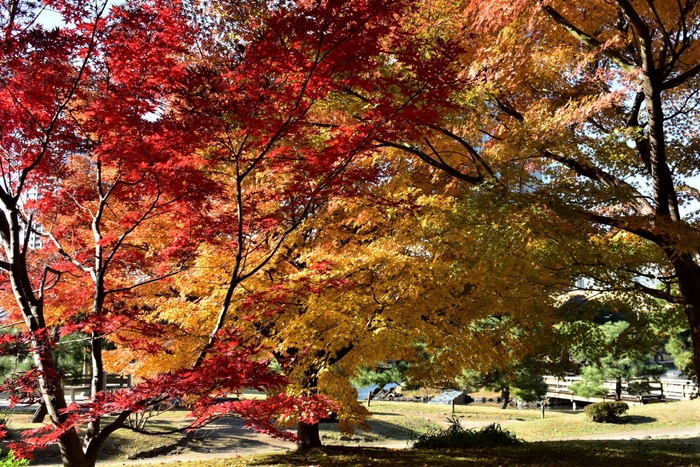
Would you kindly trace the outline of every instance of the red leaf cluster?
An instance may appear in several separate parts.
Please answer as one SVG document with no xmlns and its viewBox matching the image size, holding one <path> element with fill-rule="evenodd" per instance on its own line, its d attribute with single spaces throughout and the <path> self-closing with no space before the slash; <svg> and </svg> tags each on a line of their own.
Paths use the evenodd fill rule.
<svg viewBox="0 0 700 467">
<path fill-rule="evenodd" d="M 66 24 L 48 29 L 35 22 L 36 2 L 12 2 L 20 6 L 4 16 L 0 49 L 0 132 L 2 263 L 13 285 L 2 284 L 2 293 L 12 297 L 29 327 L 27 334 L 0 337 L 0 354 L 23 353 L 30 338 L 39 368 L 12 380 L 18 403 L 37 400 L 32 382 L 41 376 L 51 383 L 41 389 L 45 400 L 55 399 L 59 377 L 50 358 L 53 335 L 83 334 L 99 354 L 104 341 L 154 354 L 163 353 L 169 327 L 148 317 L 164 288 L 169 278 L 195 265 L 203 243 L 239 251 L 231 283 L 236 285 L 264 268 L 286 236 L 329 200 L 359 193 L 361 183 L 381 182 L 381 167 L 373 162 L 377 141 L 421 136 L 420 124 L 436 120 L 459 76 L 434 70 L 447 70 L 461 47 L 445 40 L 434 46 L 401 21 L 415 3 L 405 0 L 363 0 L 272 2 L 223 2 L 213 16 L 199 19 L 193 4 L 169 0 L 139 0 L 100 10 L 91 3 L 74 0 L 45 0 Z M 328 402 L 319 397 L 291 398 L 279 392 L 286 380 L 269 370 L 258 349 L 245 344 L 234 333 L 222 333 L 200 366 L 157 376 L 126 390 L 95 394 L 89 402 L 68 406 L 55 427 L 26 433 L 25 446 L 43 446 L 104 415 L 137 412 L 153 404 L 176 397 L 192 398 L 193 428 L 227 414 L 236 413 L 264 432 L 276 433 L 273 416 L 311 421 L 328 410 Z M 312 274 L 282 288 L 251 296 L 241 309 L 245 312 L 258 298 L 270 305 L 263 313 L 265 318 L 284 311 L 287 291 L 315 295 L 330 287 L 345 288 L 346 280 L 324 278 L 332 264 L 312 265 Z M 265 401 L 219 400 L 248 386 L 279 393 Z M 42 248 L 21 246 L 23 234 L 32 230 L 42 239 Z M 337 105 L 350 97 L 360 103 L 351 114 Z M 140 292 L 155 284 L 162 286 L 158 292 Z"/>
<path fill-rule="evenodd" d="M 266 360 L 260 358 L 259 349 L 243 343 L 235 333 L 227 332 L 221 334 L 212 347 L 208 357 L 200 367 L 160 375 L 143 381 L 131 388 L 99 393 L 86 402 L 72 403 L 62 412 L 66 420 L 56 426 L 48 425 L 38 429 L 23 432 L 21 441 L 14 443 L 10 446 L 19 456 L 26 457 L 33 450 L 57 442 L 60 436 L 69 430 L 74 430 L 105 415 L 116 415 L 142 411 L 156 404 L 177 398 L 190 401 L 191 418 L 186 430 L 199 428 L 218 418 L 229 416 L 236 416 L 245 419 L 248 426 L 260 432 L 293 440 L 294 434 L 279 429 L 275 422 L 279 417 L 287 420 L 296 418 L 308 422 L 327 416 L 334 408 L 333 404 L 322 396 L 292 397 L 280 392 L 287 380 L 270 369 Z M 244 400 L 237 398 L 247 387 L 274 394 L 263 400 Z M 22 380 L 33 383 L 36 373 Z M 25 398 L 22 403 L 37 402 Z"/>
</svg>

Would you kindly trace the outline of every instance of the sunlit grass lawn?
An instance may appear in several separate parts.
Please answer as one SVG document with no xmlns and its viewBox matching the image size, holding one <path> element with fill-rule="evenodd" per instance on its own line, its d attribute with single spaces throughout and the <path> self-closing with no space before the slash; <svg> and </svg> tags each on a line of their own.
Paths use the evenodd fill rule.
<svg viewBox="0 0 700 467">
<path fill-rule="evenodd" d="M 248 465 L 291 466 L 321 465 L 328 466 L 362 466 L 366 465 L 445 466 L 526 466 L 545 467 L 594 466 L 607 467 L 628 466 L 632 467 L 649 466 L 700 466 L 700 438 L 681 440 L 622 441 L 610 442 L 594 441 L 531 443 L 516 447 L 469 450 L 418 451 L 414 450 L 350 449 L 330 448 L 309 453 L 294 453 L 270 456 L 250 461 Z"/>
<path fill-rule="evenodd" d="M 519 437 L 527 441 L 534 441 L 620 432 L 650 430 L 667 430 L 692 427 L 697 426 L 700 433 L 700 403 L 696 401 L 683 401 L 677 402 L 661 403 L 630 407 L 629 411 L 621 417 L 620 424 L 604 424 L 591 422 L 582 411 L 574 412 L 546 412 L 546 419 L 535 419 L 526 422 L 510 423 L 505 425 Z"/>
<path fill-rule="evenodd" d="M 497 421 L 527 443 L 517 447 L 472 450 L 418 451 L 407 449 L 393 450 L 358 446 L 370 442 L 396 442 L 400 445 L 431 428 L 444 427 L 452 414 L 450 406 L 417 403 L 375 402 L 370 408 L 374 416 L 368 421 L 373 431 L 356 433 L 351 441 L 341 441 L 334 424 L 322 424 L 321 432 L 324 437 L 324 444 L 337 445 L 305 453 L 234 457 L 213 461 L 171 464 L 158 462 L 160 466 L 213 467 L 253 465 L 290 466 L 319 465 L 341 466 L 388 465 L 503 466 L 635 466 L 700 466 L 700 437 L 673 439 L 650 439 L 619 441 L 538 441 L 589 435 L 644 430 L 669 430 L 696 426 L 700 433 L 700 401 L 685 401 L 632 407 L 619 424 L 600 424 L 589 421 L 582 411 L 547 411 L 545 420 L 537 410 L 518 410 L 476 405 L 456 406 L 454 416 L 467 426 Z M 101 458 L 108 462 L 129 463 L 125 455 L 167 443 L 169 439 L 142 435 L 126 430 L 118 430 L 106 443 Z M 149 422 L 149 429 L 172 429 L 184 422 L 185 410 L 165 413 Z M 26 423 L 28 415 L 14 415 L 10 430 L 16 435 L 19 429 L 37 427 Z M 44 457 L 43 461 L 58 462 L 58 452 Z M 171 442 L 179 436 L 168 437 Z"/>
<path fill-rule="evenodd" d="M 469 426 L 470 421 L 497 421 L 521 438 L 527 441 L 536 441 L 620 432 L 647 430 L 659 430 L 697 426 L 700 434 L 700 401 L 681 401 L 630 407 L 629 411 L 621 417 L 621 424 L 603 424 L 591 422 L 582 411 L 546 411 L 545 419 L 541 419 L 539 410 L 518 410 L 510 408 L 504 410 L 497 407 L 475 405 L 455 406 L 454 414 L 464 426 Z M 410 423 L 417 424 L 416 419 L 425 421 L 423 430 L 445 424 L 452 414 L 450 406 L 445 406 L 415 403 L 383 402 L 372 404 L 371 408 L 373 415 L 369 425 L 391 422 L 405 425 L 405 433 L 411 428 Z"/>
<path fill-rule="evenodd" d="M 307 452 L 231 458 L 206 461 L 169 463 L 157 464 L 161 467 L 222 467 L 267 466 L 275 467 L 290 466 L 335 466 L 352 467 L 393 465 L 422 467 L 427 466 L 508 467 L 581 467 L 586 466 L 609 467 L 700 467 L 700 438 L 688 438 L 679 440 L 609 441 L 583 441 L 527 443 L 518 447 L 466 450 L 419 451 L 333 446 Z"/>
</svg>

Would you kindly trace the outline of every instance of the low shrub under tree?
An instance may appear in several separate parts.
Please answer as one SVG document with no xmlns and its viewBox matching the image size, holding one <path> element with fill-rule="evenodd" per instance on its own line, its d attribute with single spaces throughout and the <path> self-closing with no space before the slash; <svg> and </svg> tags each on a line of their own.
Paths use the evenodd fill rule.
<svg viewBox="0 0 700 467">
<path fill-rule="evenodd" d="M 520 444 L 522 440 L 518 440 L 515 434 L 507 430 L 503 430 L 499 424 L 494 423 L 479 430 L 463 428 L 457 418 L 453 416 L 452 418 L 448 418 L 450 425 L 446 428 L 439 430 L 431 430 L 419 436 L 413 447 L 416 449 L 435 449 L 454 448 L 463 449 L 508 446 Z"/>
<path fill-rule="evenodd" d="M 615 423 L 619 421 L 619 416 L 625 413 L 629 408 L 628 404 L 623 402 L 602 402 L 592 404 L 585 407 L 584 411 L 589 418 L 594 422 L 601 423 Z"/>
</svg>

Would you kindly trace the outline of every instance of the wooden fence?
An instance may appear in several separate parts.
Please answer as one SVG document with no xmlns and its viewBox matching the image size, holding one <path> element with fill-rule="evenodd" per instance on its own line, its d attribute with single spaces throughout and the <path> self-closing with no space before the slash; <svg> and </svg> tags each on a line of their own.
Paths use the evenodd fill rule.
<svg viewBox="0 0 700 467">
<path fill-rule="evenodd" d="M 657 400 L 687 400 L 697 396 L 699 387 L 692 381 L 687 379 L 676 379 L 662 378 L 658 380 L 633 380 L 633 382 L 647 382 L 651 389 L 645 394 L 629 394 L 627 381 L 622 383 L 622 399 L 627 402 L 641 404 Z M 547 397 L 556 398 L 574 401 L 597 402 L 615 400 L 616 380 L 608 380 L 603 383 L 603 387 L 609 391 L 607 396 L 588 398 L 574 395 L 570 389 L 571 384 L 581 380 L 581 376 L 566 376 L 562 378 L 545 374 L 544 379 L 548 387 Z"/>
<path fill-rule="evenodd" d="M 76 395 L 80 394 L 82 395 L 87 392 L 89 394 L 91 387 L 91 377 L 83 377 L 76 380 L 67 378 L 68 384 L 64 384 L 64 390 L 66 394 L 70 394 L 71 401 L 75 401 Z M 120 375 L 105 375 L 105 387 L 107 391 L 123 388 L 131 387 L 132 383 L 131 379 L 131 375 L 122 376 Z"/>
</svg>

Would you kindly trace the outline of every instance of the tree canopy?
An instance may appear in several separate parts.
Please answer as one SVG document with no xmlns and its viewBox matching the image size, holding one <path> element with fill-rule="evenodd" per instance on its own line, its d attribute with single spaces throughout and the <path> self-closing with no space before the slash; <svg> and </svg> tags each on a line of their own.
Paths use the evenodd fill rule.
<svg viewBox="0 0 700 467">
<path fill-rule="evenodd" d="M 429 30 L 429 41 L 455 41 L 461 48 L 441 69 L 432 69 L 443 79 L 452 75 L 457 85 L 449 100 L 453 106 L 436 119 L 419 116 L 405 123 L 430 129 L 422 140 L 388 139 L 381 144 L 409 153 L 465 183 L 475 186 L 502 205 L 514 202 L 538 211 L 551 228 L 568 225 L 577 239 L 562 251 L 560 266 L 575 276 L 592 278 L 596 289 L 626 291 L 630 296 L 644 294 L 684 306 L 695 349 L 695 367 L 700 365 L 698 237 L 697 191 L 687 183 L 698 171 L 697 94 L 699 74 L 698 16 L 700 11 L 697 1 L 668 2 L 588 1 L 583 3 L 473 1 L 457 2 L 431 12 L 432 25 L 441 24 Z"/>
<path fill-rule="evenodd" d="M 586 288 L 613 294 L 641 316 L 662 301 L 683 307 L 693 343 L 695 368 L 700 368 L 700 277 L 697 192 L 688 181 L 698 174 L 699 2 L 487 0 L 196 1 L 141 0 L 113 6 L 102 0 L 0 1 L 0 240 L 0 302 L 16 332 L 2 334 L 1 353 L 30 355 L 33 366 L 4 384 L 18 403 L 45 403 L 52 427 L 27 437 L 20 450 L 59 441 L 66 466 L 94 466 L 102 442 L 132 413 L 175 395 L 193 400 L 193 428 L 228 413 L 238 413 L 266 432 L 291 437 L 270 421 L 298 422 L 300 446 L 321 443 L 311 427 L 332 408 L 348 430 L 367 416 L 348 381 L 364 367 L 388 360 L 431 362 L 408 367 L 412 380 L 440 386 L 471 369 L 512 380 L 530 362 L 563 360 L 559 322 L 567 320 L 557 297 L 588 278 Z M 92 385 L 89 401 L 68 405 L 56 357 L 67 335 L 78 335 L 90 351 Z M 106 392 L 105 372 L 134 373 L 143 381 L 130 391 Z M 270 396 L 262 402 L 216 398 L 248 387 L 264 389 Z M 52 27 L 40 24 L 43 7 L 57 12 L 63 22 Z M 87 424 L 84 443 L 73 428 Z M 102 426 L 103 415 L 116 413 L 116 419 Z"/>
</svg>

